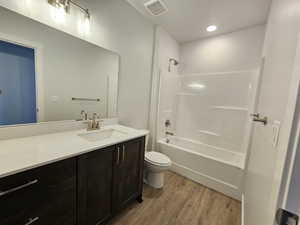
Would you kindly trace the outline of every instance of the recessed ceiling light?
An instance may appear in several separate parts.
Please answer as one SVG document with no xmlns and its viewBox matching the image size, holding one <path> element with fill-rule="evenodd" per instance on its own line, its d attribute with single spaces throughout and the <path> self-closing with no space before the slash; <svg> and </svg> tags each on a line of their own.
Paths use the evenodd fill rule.
<svg viewBox="0 0 300 225">
<path fill-rule="evenodd" d="M 213 32 L 217 30 L 217 26 L 215 25 L 211 25 L 209 26 L 205 29 L 209 32 Z"/>
</svg>

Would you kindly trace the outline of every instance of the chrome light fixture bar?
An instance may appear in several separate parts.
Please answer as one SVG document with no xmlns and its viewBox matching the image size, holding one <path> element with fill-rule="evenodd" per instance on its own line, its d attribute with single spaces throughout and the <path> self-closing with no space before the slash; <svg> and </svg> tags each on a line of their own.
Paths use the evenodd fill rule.
<svg viewBox="0 0 300 225">
<path fill-rule="evenodd" d="M 77 7 L 82 11 L 83 11 L 88 19 L 90 18 L 90 13 L 88 9 L 83 7 L 74 1 L 72 0 L 48 0 L 48 3 L 55 7 L 59 8 L 63 8 L 65 11 L 65 12 L 69 13 L 70 11 L 71 4 Z"/>
</svg>

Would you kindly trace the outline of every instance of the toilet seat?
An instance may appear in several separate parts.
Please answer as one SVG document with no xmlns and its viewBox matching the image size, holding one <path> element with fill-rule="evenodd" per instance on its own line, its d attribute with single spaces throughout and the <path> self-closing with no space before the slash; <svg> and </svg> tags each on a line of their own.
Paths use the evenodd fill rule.
<svg viewBox="0 0 300 225">
<path fill-rule="evenodd" d="M 145 155 L 145 160 L 150 163 L 158 166 L 169 166 L 171 164 L 171 160 L 165 155 L 161 153 L 152 151 L 153 152 L 147 152 Z"/>
</svg>

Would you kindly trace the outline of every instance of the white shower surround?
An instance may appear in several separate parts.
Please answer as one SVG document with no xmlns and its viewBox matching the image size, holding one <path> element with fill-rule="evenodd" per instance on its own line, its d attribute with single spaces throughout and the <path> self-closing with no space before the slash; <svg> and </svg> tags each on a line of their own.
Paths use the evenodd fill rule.
<svg viewBox="0 0 300 225">
<path fill-rule="evenodd" d="M 250 119 L 249 114 L 253 112 L 256 99 L 259 74 L 257 69 L 246 71 L 239 71 L 203 74 L 192 74 L 176 75 L 168 74 L 161 81 L 161 88 L 165 87 L 160 93 L 162 106 L 160 107 L 159 132 L 157 140 L 158 150 L 171 158 L 172 162 L 172 170 L 180 174 L 206 186 L 222 193 L 236 199 L 241 200 L 241 194 L 242 184 L 250 137 L 252 129 L 252 122 Z M 164 132 L 163 123 L 165 118 L 171 118 L 171 122 L 174 126 L 170 129 L 175 132 L 175 136 L 169 138 L 171 143 L 166 143 Z M 176 95 L 171 98 L 167 93 L 166 87 L 177 80 L 181 84 Z M 197 83 L 206 86 L 197 90 L 191 90 L 188 86 Z M 168 99 L 170 109 L 163 103 Z M 174 94 L 174 84 L 171 89 Z"/>
<path fill-rule="evenodd" d="M 247 138 L 250 134 L 251 122 L 249 116 L 253 111 L 257 85 L 258 70 L 250 70 L 248 71 L 238 71 L 217 73 L 197 74 L 185 74 L 179 76 L 181 87 L 175 98 L 174 111 L 173 117 L 176 122 L 175 132 L 177 136 L 194 140 L 213 146 L 226 149 L 230 151 L 245 153 L 248 145 Z M 196 88 L 190 85 L 195 85 L 202 86 Z"/>
</svg>

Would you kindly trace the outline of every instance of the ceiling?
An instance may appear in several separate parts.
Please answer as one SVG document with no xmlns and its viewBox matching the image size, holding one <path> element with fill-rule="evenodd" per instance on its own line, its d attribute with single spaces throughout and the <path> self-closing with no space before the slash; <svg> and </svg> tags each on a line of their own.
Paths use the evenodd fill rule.
<svg viewBox="0 0 300 225">
<path fill-rule="evenodd" d="M 163 0 L 167 6 L 168 12 L 160 16 L 155 17 L 149 14 L 144 7 L 144 3 L 149 0 L 127 0 L 130 4 L 145 16 L 152 20 L 156 24 L 160 25 L 165 29 L 179 42 L 186 42 L 209 36 L 235 31 L 243 28 L 265 23 L 267 19 L 270 6 L 272 0 Z M 206 30 L 206 27 L 211 24 L 218 25 L 218 30 L 209 34 Z"/>
</svg>

